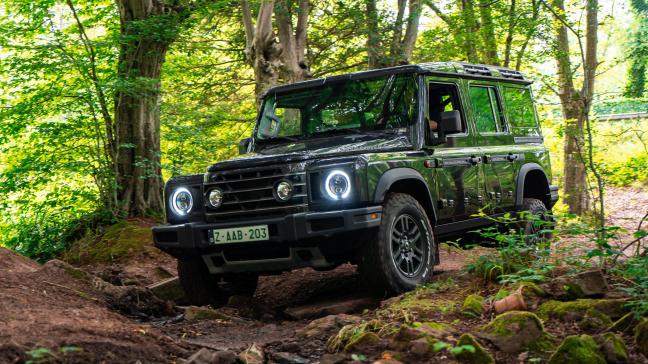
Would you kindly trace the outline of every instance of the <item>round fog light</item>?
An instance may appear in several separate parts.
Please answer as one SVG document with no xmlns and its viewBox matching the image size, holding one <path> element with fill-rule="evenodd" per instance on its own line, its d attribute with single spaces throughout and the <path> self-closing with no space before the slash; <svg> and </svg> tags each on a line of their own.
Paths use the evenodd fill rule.
<svg viewBox="0 0 648 364">
<path fill-rule="evenodd" d="M 212 190 L 211 190 L 208 197 L 208 200 L 211 207 L 216 208 L 220 207 L 222 203 L 223 197 L 223 193 L 220 189 L 216 188 Z"/>
<path fill-rule="evenodd" d="M 288 181 L 283 181 L 279 182 L 276 187 L 276 196 L 279 200 L 284 201 L 285 201 L 289 200 L 292 196 L 293 192 L 293 185 Z"/>
</svg>

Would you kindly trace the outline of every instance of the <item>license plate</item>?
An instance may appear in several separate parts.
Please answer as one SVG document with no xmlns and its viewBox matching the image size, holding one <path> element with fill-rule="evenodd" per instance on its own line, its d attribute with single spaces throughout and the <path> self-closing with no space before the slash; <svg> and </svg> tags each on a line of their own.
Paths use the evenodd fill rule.
<svg viewBox="0 0 648 364">
<path fill-rule="evenodd" d="M 269 240 L 268 225 L 258 225 L 256 226 L 251 226 L 234 228 L 220 229 L 216 229 L 212 230 L 212 243 L 217 244 L 239 242 L 260 241 Z"/>
</svg>

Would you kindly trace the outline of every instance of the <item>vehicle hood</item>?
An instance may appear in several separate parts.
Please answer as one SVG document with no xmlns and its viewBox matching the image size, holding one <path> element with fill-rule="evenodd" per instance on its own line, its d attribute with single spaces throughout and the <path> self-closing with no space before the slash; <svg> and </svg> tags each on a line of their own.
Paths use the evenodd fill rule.
<svg viewBox="0 0 648 364">
<path fill-rule="evenodd" d="M 338 156 L 345 156 L 363 153 L 388 152 L 409 149 L 413 147 L 406 136 L 386 136 L 368 139 L 362 136 L 353 135 L 331 138 L 325 138 L 285 143 L 265 146 L 260 152 L 247 154 L 213 164 L 208 168 L 209 172 L 227 169 L 257 166 L 281 163 L 301 161 L 317 158 L 324 158 Z"/>
</svg>

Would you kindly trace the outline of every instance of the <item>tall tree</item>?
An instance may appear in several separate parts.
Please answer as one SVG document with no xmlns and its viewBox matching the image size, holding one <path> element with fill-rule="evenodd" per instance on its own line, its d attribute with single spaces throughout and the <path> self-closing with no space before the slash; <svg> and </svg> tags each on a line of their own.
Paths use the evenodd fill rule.
<svg viewBox="0 0 648 364">
<path fill-rule="evenodd" d="M 278 83 L 280 78 L 287 82 L 296 82 L 306 79 L 310 74 L 306 54 L 308 27 L 308 22 L 310 11 L 310 0 L 299 0 L 296 10 L 291 0 L 261 0 L 255 25 L 249 1 L 241 0 L 241 9 L 246 38 L 246 57 L 249 64 L 254 70 L 255 78 L 257 106 L 259 106 L 260 98 L 265 91 Z M 296 16 L 297 22 L 295 30 L 293 30 L 293 20 Z M 273 24 L 273 14 L 276 25 L 276 32 Z"/>
<path fill-rule="evenodd" d="M 553 0 L 551 4 L 545 4 L 554 16 L 555 44 L 554 56 L 557 64 L 559 89 L 557 93 L 560 99 L 565 122 L 564 133 L 564 195 L 563 199 L 568 206 L 571 213 L 580 214 L 587 210 L 589 206 L 586 165 L 588 158 L 585 154 L 585 138 L 584 134 L 586 123 L 589 131 L 589 116 L 593 99 L 596 73 L 598 65 L 597 54 L 598 30 L 598 0 L 585 0 L 586 18 L 586 23 L 584 35 L 570 23 L 565 10 L 564 0 Z M 582 70 L 582 86 L 577 90 L 574 80 L 576 72 L 570 57 L 572 51 L 569 40 L 570 33 L 576 37 L 578 46 L 579 66 Z"/>
<path fill-rule="evenodd" d="M 387 26 L 381 24 L 376 0 L 365 0 L 367 27 L 367 41 L 368 67 L 372 69 L 375 68 L 392 66 L 410 63 L 412 55 L 419 31 L 419 24 L 422 11 L 422 0 L 398 0 L 396 16 L 393 22 Z M 391 38 L 389 40 L 380 36 L 381 32 L 381 28 L 387 28 L 386 34 L 390 34 Z"/>
<path fill-rule="evenodd" d="M 643 97 L 646 90 L 646 78 L 648 59 L 648 1 L 644 0 L 633 0 L 630 1 L 633 12 L 637 20 L 637 29 L 633 32 L 630 44 L 630 55 L 629 53 L 630 67 L 628 73 L 628 82 L 624 94 L 628 97 Z"/>
</svg>

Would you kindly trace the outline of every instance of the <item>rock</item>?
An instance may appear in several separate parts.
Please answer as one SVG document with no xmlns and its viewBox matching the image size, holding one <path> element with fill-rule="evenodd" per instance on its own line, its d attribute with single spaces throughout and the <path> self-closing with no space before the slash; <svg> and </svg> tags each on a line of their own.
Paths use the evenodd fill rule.
<svg viewBox="0 0 648 364">
<path fill-rule="evenodd" d="M 203 348 L 188 358 L 185 364 L 233 364 L 237 363 L 237 357 L 235 353 L 230 351 L 215 351 Z"/>
<path fill-rule="evenodd" d="M 189 306 L 185 308 L 184 316 L 186 320 L 191 321 L 213 320 L 217 319 L 224 320 L 228 320 L 232 318 L 230 316 L 204 306 L 199 307 L 197 306 Z"/>
<path fill-rule="evenodd" d="M 572 299 L 588 297 L 602 297 L 608 289 L 607 280 L 600 269 L 596 269 L 571 275 L 567 275 L 555 278 L 548 284 L 548 293 L 553 296 L 559 299 Z"/>
<path fill-rule="evenodd" d="M 335 354 L 324 354 L 320 359 L 319 363 L 322 364 L 341 364 L 345 362 L 347 358 L 348 357 L 344 354 L 339 353 Z"/>
<path fill-rule="evenodd" d="M 482 327 L 480 331 L 480 335 L 494 344 L 501 350 L 508 353 L 518 353 L 534 347 L 541 344 L 546 335 L 541 320 L 533 313 L 522 311 L 511 311 L 498 316 L 488 324 Z"/>
<path fill-rule="evenodd" d="M 584 335 L 580 336 L 568 336 L 559 346 L 549 359 L 548 364 L 579 364 L 583 363 L 594 364 L 606 364 L 605 358 L 598 348 L 598 345 L 592 337 L 588 335 Z"/>
<path fill-rule="evenodd" d="M 612 325 L 612 320 L 608 316 L 597 310 L 593 308 L 589 308 L 586 312 L 584 316 L 578 323 L 579 328 L 584 331 L 595 332 L 599 332 L 604 329 Z"/>
<path fill-rule="evenodd" d="M 611 319 L 617 319 L 625 315 L 628 311 L 625 300 L 611 299 L 581 299 L 574 301 L 563 302 L 551 300 L 544 303 L 537 310 L 538 316 L 543 319 L 554 318 L 566 321 L 579 321 L 583 319 L 589 310 L 593 309 L 598 311 L 603 314 L 607 315 Z"/>
<path fill-rule="evenodd" d="M 629 363 L 628 351 L 622 338 L 616 334 L 608 332 L 594 337 L 594 338 L 598 345 L 599 349 L 603 354 L 608 364 L 625 364 Z"/>
<path fill-rule="evenodd" d="M 547 292 L 535 283 L 531 282 L 518 282 L 511 287 L 511 291 L 519 291 L 524 297 L 529 299 L 543 297 L 547 296 Z"/>
<path fill-rule="evenodd" d="M 147 287 L 154 295 L 163 300 L 172 301 L 176 302 L 180 301 L 184 298 L 185 294 L 183 289 L 179 281 L 178 277 L 174 277 L 152 284 Z"/>
<path fill-rule="evenodd" d="M 370 347 L 380 341 L 380 339 L 375 333 L 371 332 L 364 332 L 358 336 L 351 339 L 344 347 L 344 351 L 349 352 L 353 351 L 354 352 L 361 352 L 365 351 Z"/>
<path fill-rule="evenodd" d="M 622 317 L 616 321 L 609 327 L 607 331 L 614 332 L 631 332 L 639 322 L 634 312 L 631 312 L 626 314 Z"/>
<path fill-rule="evenodd" d="M 357 323 L 361 321 L 361 318 L 352 315 L 342 314 L 337 315 L 331 315 L 314 320 L 304 327 L 296 331 L 297 336 L 308 338 L 310 338 L 318 336 L 329 335 L 334 331 L 338 331 L 343 327 L 347 325 Z"/>
<path fill-rule="evenodd" d="M 263 349 L 255 343 L 253 343 L 245 350 L 239 353 L 238 357 L 240 361 L 244 364 L 263 364 L 265 355 Z"/>
<path fill-rule="evenodd" d="M 409 351 L 415 355 L 422 357 L 426 356 L 433 352 L 431 344 L 429 339 L 425 337 L 420 338 L 410 342 L 410 347 Z"/>
<path fill-rule="evenodd" d="M 397 332 L 392 338 L 388 346 L 391 349 L 399 351 L 404 351 L 411 347 L 410 342 L 423 338 L 429 342 L 433 339 L 438 340 L 444 340 L 450 333 L 452 329 L 448 326 L 444 324 L 440 324 L 432 322 L 428 322 L 419 324 L 414 327 L 406 325 L 402 325 Z"/>
<path fill-rule="evenodd" d="M 310 363 L 310 361 L 298 355 L 286 352 L 277 352 L 270 355 L 272 359 L 278 364 L 306 364 Z"/>
<path fill-rule="evenodd" d="M 648 319 L 642 318 L 641 320 L 635 328 L 634 333 L 634 338 L 638 348 L 639 352 L 643 354 L 644 356 L 648 357 Z"/>
<path fill-rule="evenodd" d="M 472 294 L 467 296 L 463 304 L 461 311 L 464 315 L 471 317 L 480 317 L 484 309 L 484 297 L 477 294 Z"/>
<path fill-rule="evenodd" d="M 279 350 L 283 352 L 290 352 L 294 353 L 295 352 L 299 352 L 299 351 L 301 347 L 298 343 L 294 342 L 286 342 L 288 343 L 284 343 L 279 346 Z"/>
<path fill-rule="evenodd" d="M 284 312 L 287 316 L 294 320 L 300 320 L 317 318 L 329 315 L 346 314 L 357 312 L 360 312 L 365 309 L 377 307 L 379 303 L 373 298 L 366 297 L 339 301 L 333 301 L 321 302 L 313 304 L 296 307 L 287 308 Z"/>
<path fill-rule="evenodd" d="M 493 357 L 478 341 L 473 335 L 466 333 L 459 338 L 456 346 L 470 346 L 474 348 L 474 352 L 468 351 L 470 350 L 465 350 L 460 353 L 454 355 L 455 358 L 462 363 L 471 364 L 495 364 L 495 361 Z"/>
</svg>

